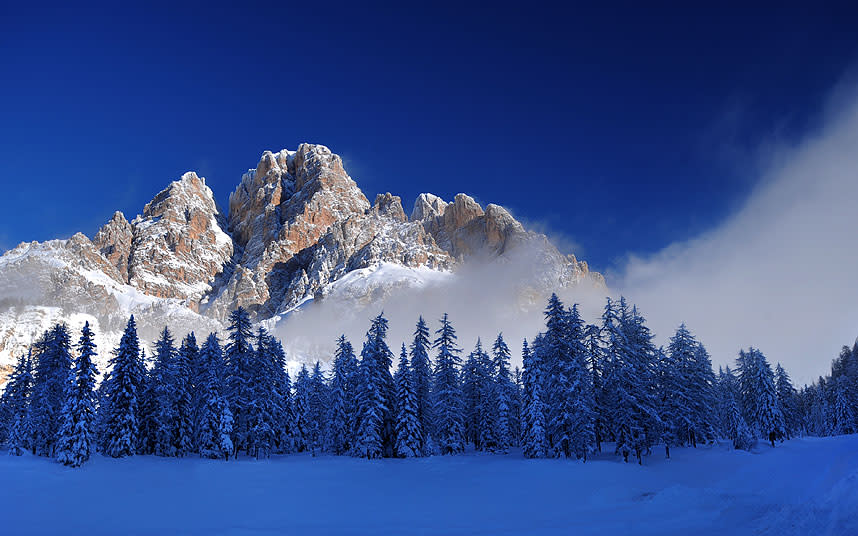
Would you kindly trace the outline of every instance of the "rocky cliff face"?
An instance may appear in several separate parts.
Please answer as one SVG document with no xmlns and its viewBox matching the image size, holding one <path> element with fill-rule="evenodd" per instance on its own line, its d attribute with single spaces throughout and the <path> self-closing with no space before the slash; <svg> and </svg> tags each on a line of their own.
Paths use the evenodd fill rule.
<svg viewBox="0 0 858 536">
<path fill-rule="evenodd" d="M 217 329 L 230 311 L 242 305 L 259 321 L 280 315 L 311 299 L 324 299 L 336 283 L 336 295 L 356 299 L 401 285 L 381 279 L 401 276 L 405 285 L 411 280 L 407 268 L 449 273 L 471 260 L 501 262 L 520 248 L 526 248 L 533 267 L 528 283 L 539 291 L 582 283 L 604 285 L 601 275 L 589 272 L 586 263 L 564 256 L 542 235 L 528 231 L 502 207 L 490 204 L 484 208 L 462 193 L 449 203 L 429 193 L 419 195 L 408 217 L 398 196 L 387 193 L 378 195 L 372 205 L 345 170 L 341 158 L 322 145 L 302 144 L 294 151 L 264 152 L 256 168 L 245 173 L 229 200 L 229 216 L 223 215 L 204 179 L 189 171 L 158 194 L 131 223 L 117 211 L 91 241 L 81 233 L 65 241 L 23 244 L 0 257 L 0 366 L 9 361 L 10 354 L 22 351 L 24 335 L 11 336 L 7 324 L 40 308 L 49 310 L 51 319 L 78 313 L 93 316 L 107 332 L 118 329 L 131 311 L 157 322 L 158 317 L 183 318 L 184 324 Z M 346 276 L 382 265 L 406 268 L 382 272 L 369 284 L 353 285 Z"/>
</svg>

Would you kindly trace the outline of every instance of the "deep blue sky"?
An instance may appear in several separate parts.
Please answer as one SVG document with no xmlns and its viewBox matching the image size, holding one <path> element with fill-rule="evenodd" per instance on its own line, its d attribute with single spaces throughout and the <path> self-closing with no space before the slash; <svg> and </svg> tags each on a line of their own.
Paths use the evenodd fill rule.
<svg viewBox="0 0 858 536">
<path fill-rule="evenodd" d="M 614 5 L 597 11 L 580 7 L 558 8 L 531 2 L 485 8 L 457 3 L 419 7 L 350 7 L 327 2 L 290 7 L 284 2 L 233 10 L 208 3 L 190 7 L 128 8 L 117 2 L 97 7 L 23 10 L 23 1 L 0 5 L 0 179 L 0 250 L 25 240 L 67 237 L 78 229 L 90 235 L 118 208 L 132 218 L 152 196 L 187 169 L 203 173 L 223 206 L 245 169 L 254 167 L 263 149 L 295 148 L 302 141 L 324 143 L 343 156 L 348 170 L 372 200 L 377 192 L 390 191 L 402 196 L 408 211 L 417 193 L 428 190 L 449 199 L 460 190 L 510 208 L 516 216 L 560 237 L 598 269 L 610 268 L 628 253 L 645 254 L 710 228 L 735 209 L 754 184 L 757 147 L 763 141 L 798 138 L 816 119 L 826 95 L 858 60 L 858 10 L 848 5 L 820 8 L 646 8 Z"/>
</svg>

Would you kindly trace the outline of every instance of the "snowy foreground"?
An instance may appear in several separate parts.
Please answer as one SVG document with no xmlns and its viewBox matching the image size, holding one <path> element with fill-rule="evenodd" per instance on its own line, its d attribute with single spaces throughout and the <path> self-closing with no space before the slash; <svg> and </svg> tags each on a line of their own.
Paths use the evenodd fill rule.
<svg viewBox="0 0 858 536">
<path fill-rule="evenodd" d="M 556 460 L 524 460 L 519 456 L 471 455 L 410 460 L 370 461 L 340 457 L 287 456 L 264 461 L 244 460 L 229 462 L 195 459 L 176 460 L 148 456 L 116 460 L 98 456 L 82 469 L 69 469 L 43 458 L 0 456 L 0 533 L 11 535 L 42 534 L 191 534 L 196 535 L 365 534 L 483 534 L 487 535 L 590 534 L 688 534 L 858 535 L 858 435 L 790 440 L 774 449 L 762 445 L 753 453 L 734 451 L 723 444 L 695 449 L 675 449 L 672 460 L 664 460 L 660 449 L 641 466 L 621 463 L 610 455 L 585 463 Z"/>
</svg>

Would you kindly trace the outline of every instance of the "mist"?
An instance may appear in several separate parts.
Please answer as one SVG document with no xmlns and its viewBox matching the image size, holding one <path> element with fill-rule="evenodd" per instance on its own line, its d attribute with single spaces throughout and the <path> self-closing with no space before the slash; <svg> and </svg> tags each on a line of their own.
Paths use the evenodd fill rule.
<svg viewBox="0 0 858 536">
<path fill-rule="evenodd" d="M 390 322 L 388 343 L 397 355 L 401 342 L 409 343 L 418 317 L 422 314 L 433 332 L 446 311 L 458 332 L 460 346 L 468 353 L 479 336 L 487 347 L 501 331 L 513 352 L 513 365 L 520 364 L 520 344 L 544 329 L 543 310 L 550 292 L 556 290 L 565 304 L 579 303 L 584 320 L 598 323 L 606 295 L 623 296 L 639 306 L 655 336 L 656 344 L 663 344 L 683 321 L 710 351 L 715 367 L 733 364 L 740 348 L 759 347 L 773 364 L 780 362 L 800 386 L 827 372 L 842 345 L 852 344 L 858 334 L 858 101 L 858 86 L 840 90 L 828 105 L 817 128 L 792 145 L 777 145 L 761 140 L 758 160 L 747 168 L 752 170 L 755 189 L 733 214 L 697 238 L 672 244 L 648 257 L 630 257 L 608 276 L 608 289 L 582 285 L 566 289 L 539 272 L 540 264 L 533 261 L 532 251 L 523 248 L 499 260 L 469 262 L 447 276 L 428 281 L 421 288 L 399 288 L 366 302 L 333 299 L 314 303 L 280 322 L 274 332 L 281 337 L 293 363 L 332 358 L 335 340 L 342 332 L 351 340 L 358 353 L 372 317 L 383 311 Z"/>
<path fill-rule="evenodd" d="M 753 192 L 736 212 L 712 230 L 692 240 L 673 244 L 647 258 L 630 258 L 611 285 L 639 305 L 662 343 L 680 322 L 685 322 L 712 353 L 714 365 L 732 364 L 740 348 L 752 345 L 762 350 L 771 363 L 780 362 L 800 386 L 827 372 L 843 344 L 851 345 L 858 334 L 858 90 L 853 86 L 841 89 L 828 104 L 819 127 L 792 146 L 761 144 L 761 169 Z"/>
<path fill-rule="evenodd" d="M 556 274 L 545 274 L 535 246 L 523 245 L 501 257 L 490 260 L 473 260 L 463 264 L 454 272 L 432 277 L 420 286 L 398 287 L 378 298 L 365 301 L 334 295 L 291 314 L 277 325 L 274 331 L 282 340 L 293 369 L 298 363 L 316 360 L 329 361 L 333 355 L 336 337 L 344 333 L 359 353 L 372 318 L 382 311 L 389 322 L 388 344 L 398 357 L 402 343 L 410 344 L 417 320 L 422 315 L 429 326 L 433 339 L 441 317 L 446 311 L 457 332 L 459 345 L 465 355 L 472 350 L 478 338 L 489 349 L 500 331 L 511 349 L 513 365 L 521 365 L 520 348 L 524 338 L 531 339 L 544 328 L 543 310 L 553 289 L 567 303 L 580 303 L 582 315 L 592 320 L 598 319 L 604 301 L 605 289 L 595 289 L 589 282 L 573 288 L 563 289 L 550 283 Z"/>
</svg>

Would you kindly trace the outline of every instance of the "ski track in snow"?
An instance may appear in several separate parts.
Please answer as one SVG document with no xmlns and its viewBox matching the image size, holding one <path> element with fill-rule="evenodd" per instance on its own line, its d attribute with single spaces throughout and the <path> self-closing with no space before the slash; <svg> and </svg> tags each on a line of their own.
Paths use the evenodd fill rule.
<svg viewBox="0 0 858 536">
<path fill-rule="evenodd" d="M 625 464 L 607 453 L 585 463 L 562 460 L 524 460 L 518 451 L 505 456 L 475 454 L 420 459 L 370 461 L 345 457 L 294 455 L 258 461 L 250 459 L 229 462 L 191 458 L 180 460 L 147 456 L 116 460 L 97 456 L 81 469 L 68 469 L 46 458 L 0 456 L 0 514 L 3 534 L 252 535 L 625 535 L 854 535 L 858 535 L 858 435 L 829 438 L 801 438 L 771 448 L 761 444 L 751 453 L 733 450 L 724 442 L 711 447 L 672 449 L 672 460 L 665 460 L 660 447 L 640 465 Z"/>
</svg>

